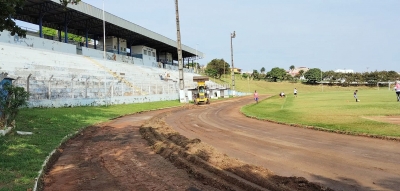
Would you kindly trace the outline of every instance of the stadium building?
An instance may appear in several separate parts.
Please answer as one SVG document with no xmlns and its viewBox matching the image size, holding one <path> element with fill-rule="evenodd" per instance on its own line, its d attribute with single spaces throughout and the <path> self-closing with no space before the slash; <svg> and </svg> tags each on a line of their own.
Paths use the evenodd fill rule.
<svg viewBox="0 0 400 191">
<path fill-rule="evenodd" d="M 179 90 L 179 84 L 177 42 L 154 32 L 106 12 L 104 14 L 104 21 L 105 27 L 103 27 L 103 10 L 83 2 L 76 5 L 70 5 L 66 8 L 59 4 L 59 0 L 27 0 L 23 10 L 19 10 L 15 19 L 39 25 L 39 31 L 27 30 L 27 38 L 21 38 L 16 35 L 12 37 L 8 31 L 0 32 L 0 81 L 6 77 L 12 78 L 15 85 L 23 87 L 30 93 L 29 103 L 31 107 L 70 107 L 74 106 L 134 103 L 180 99 Z M 205 57 L 203 53 L 188 46 L 182 45 L 182 53 L 184 69 L 184 79 L 185 89 L 194 88 L 193 76 L 198 76 L 196 69 L 188 66 L 196 59 Z M 211 82 L 206 83 L 214 91 L 212 95 L 222 97 L 230 94 L 229 87 Z M 43 34 L 43 27 L 55 29 L 59 32 L 54 36 L 47 36 Z M 68 33 L 85 37 L 79 42 L 73 42 L 68 39 Z M 186 100 L 191 100 L 191 93 L 186 91 Z"/>
</svg>

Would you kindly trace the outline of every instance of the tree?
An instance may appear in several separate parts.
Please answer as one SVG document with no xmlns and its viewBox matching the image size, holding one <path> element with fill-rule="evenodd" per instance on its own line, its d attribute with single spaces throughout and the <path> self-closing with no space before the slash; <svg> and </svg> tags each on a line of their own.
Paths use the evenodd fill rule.
<svg viewBox="0 0 400 191">
<path fill-rule="evenodd" d="M 6 127 L 10 125 L 15 119 L 17 115 L 19 112 L 19 108 L 27 105 L 27 100 L 29 96 L 29 93 L 22 87 L 13 86 L 12 84 L 8 83 L 7 83 L 3 85 L 3 89 L 1 90 L 0 103 L 1 116 L 0 119 L 1 125 Z"/>
<path fill-rule="evenodd" d="M 26 0 L 10 0 L 4 1 L 6 0 L 0 0 L 0 33 L 4 30 L 6 30 L 10 31 L 12 36 L 16 34 L 20 36 L 26 36 L 26 32 L 16 25 L 16 24 L 13 19 L 14 16 L 15 18 L 16 12 L 16 11 L 22 9 L 24 5 L 25 1 Z"/>
<path fill-rule="evenodd" d="M 222 59 L 213 59 L 212 61 L 208 63 L 206 69 L 206 73 L 210 73 L 211 74 L 216 78 L 221 78 L 222 74 L 224 74 L 224 70 L 225 72 L 225 74 L 229 72 L 231 69 L 230 70 L 230 65 Z M 212 73 L 211 71 L 212 69 Z M 208 72 L 207 71 L 208 69 Z"/>
<path fill-rule="evenodd" d="M 286 74 L 286 72 L 283 68 L 275 67 L 276 68 L 272 68 L 270 72 L 267 73 L 267 77 L 272 79 L 275 82 L 277 82 L 278 78 L 279 80 L 283 80 Z"/>
<path fill-rule="evenodd" d="M 60 4 L 64 5 L 64 7 L 67 7 L 68 4 L 75 4 L 75 5 L 79 3 L 81 0 L 60 0 Z"/>
<path fill-rule="evenodd" d="M 317 83 L 315 82 L 320 81 L 322 80 L 321 76 L 322 72 L 319 68 L 313 68 L 304 73 L 304 76 L 306 80 L 310 83 Z"/>
<path fill-rule="evenodd" d="M 253 70 L 252 74 L 251 75 L 252 78 L 254 79 L 258 79 L 259 81 L 260 77 L 259 79 L 259 74 L 257 70 Z"/>
<path fill-rule="evenodd" d="M 242 74 L 242 80 L 243 78 L 246 79 L 251 76 L 248 75 L 250 74 L 245 73 Z"/>
<path fill-rule="evenodd" d="M 304 72 L 304 70 L 300 70 L 299 73 L 300 77 L 303 76 Z"/>
<path fill-rule="evenodd" d="M 294 67 L 296 66 L 292 65 L 288 68 L 292 71 L 296 68 Z"/>
<path fill-rule="evenodd" d="M 43 27 L 43 34 L 45 35 L 52 36 L 56 36 L 58 35 L 58 31 L 54 29 L 46 27 Z M 76 42 L 83 42 L 85 38 L 85 37 L 77 35 L 70 33 L 68 33 L 68 39 Z M 61 31 L 61 37 L 64 38 L 65 36 L 65 32 L 63 31 Z M 88 39 L 89 41 L 91 40 L 89 39 Z"/>
<path fill-rule="evenodd" d="M 25 0 L 0 0 L 0 33 L 4 30 L 6 30 L 10 31 L 13 37 L 16 33 L 20 36 L 25 37 L 26 35 L 26 31 L 17 26 L 13 18 L 15 18 L 17 10 L 22 10 L 24 6 L 25 2 Z M 69 4 L 77 4 L 82 0 L 60 0 L 60 4 L 62 4 L 65 8 Z"/>
<path fill-rule="evenodd" d="M 217 78 L 218 74 L 217 70 L 213 68 L 209 68 L 205 70 L 205 74 L 210 77 Z"/>
<path fill-rule="evenodd" d="M 265 72 L 265 68 L 263 66 L 260 71 L 263 75 Z"/>
</svg>

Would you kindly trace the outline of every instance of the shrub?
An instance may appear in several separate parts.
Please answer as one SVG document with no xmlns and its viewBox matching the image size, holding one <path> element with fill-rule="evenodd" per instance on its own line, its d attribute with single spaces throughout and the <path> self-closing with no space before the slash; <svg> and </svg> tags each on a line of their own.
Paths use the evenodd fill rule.
<svg viewBox="0 0 400 191">
<path fill-rule="evenodd" d="M 6 127 L 10 125 L 15 119 L 18 114 L 19 110 L 19 108 L 26 106 L 28 102 L 27 102 L 29 95 L 29 93 L 22 87 L 13 86 L 13 85 L 9 83 L 5 83 L 7 84 L 4 84 L 2 89 L 0 89 L 0 115 L 1 113 L 0 123 L 1 127 Z"/>
</svg>

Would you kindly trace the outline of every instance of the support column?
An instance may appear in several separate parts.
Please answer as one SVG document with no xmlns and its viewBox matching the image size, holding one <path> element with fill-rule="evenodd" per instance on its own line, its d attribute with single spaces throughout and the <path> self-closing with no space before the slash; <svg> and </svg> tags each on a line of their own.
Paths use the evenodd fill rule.
<svg viewBox="0 0 400 191">
<path fill-rule="evenodd" d="M 59 42 L 61 42 L 62 38 L 61 37 L 62 33 L 61 32 L 61 27 L 62 26 L 58 25 L 58 34 Z"/>
<path fill-rule="evenodd" d="M 65 35 L 64 38 L 64 42 L 67 43 L 68 43 L 68 29 L 67 24 L 68 26 L 67 19 L 67 13 L 65 13 L 64 28 Z"/>
<path fill-rule="evenodd" d="M 88 48 L 88 35 L 89 29 L 86 29 L 85 42 L 85 47 Z"/>
<path fill-rule="evenodd" d="M 120 44 L 119 37 L 117 37 L 117 50 L 118 48 L 117 53 L 120 54 Z"/>
<path fill-rule="evenodd" d="M 43 16 L 42 9 L 43 5 L 40 5 L 39 22 L 38 20 L 39 24 L 39 37 L 42 38 L 43 38 L 43 25 L 42 27 L 43 23 Z"/>
<path fill-rule="evenodd" d="M 43 21 L 42 22 L 43 19 L 43 15 L 44 14 L 40 13 L 39 20 L 39 37 L 42 38 L 43 38 L 43 25 L 42 27 Z"/>
<path fill-rule="evenodd" d="M 94 39 L 94 49 L 97 49 L 97 36 L 95 34 Z"/>
</svg>

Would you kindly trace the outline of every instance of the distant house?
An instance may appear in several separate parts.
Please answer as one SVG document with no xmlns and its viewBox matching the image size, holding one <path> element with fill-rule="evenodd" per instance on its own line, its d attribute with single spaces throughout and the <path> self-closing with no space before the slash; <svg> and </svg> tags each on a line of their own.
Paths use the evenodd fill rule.
<svg viewBox="0 0 400 191">
<path fill-rule="evenodd" d="M 293 77 L 297 75 L 297 73 L 298 75 L 301 70 L 305 71 L 304 72 L 303 74 L 309 70 L 309 68 L 305 67 L 297 67 L 299 68 L 295 68 L 294 70 L 288 70 L 287 73 L 291 75 Z"/>
<path fill-rule="evenodd" d="M 238 73 L 241 74 L 242 73 L 242 69 L 237 68 L 233 68 L 234 73 Z M 231 68 L 231 70 L 232 70 L 232 69 Z"/>
<path fill-rule="evenodd" d="M 338 69 L 333 72 L 340 73 L 354 73 L 354 70 L 350 69 Z"/>
</svg>

